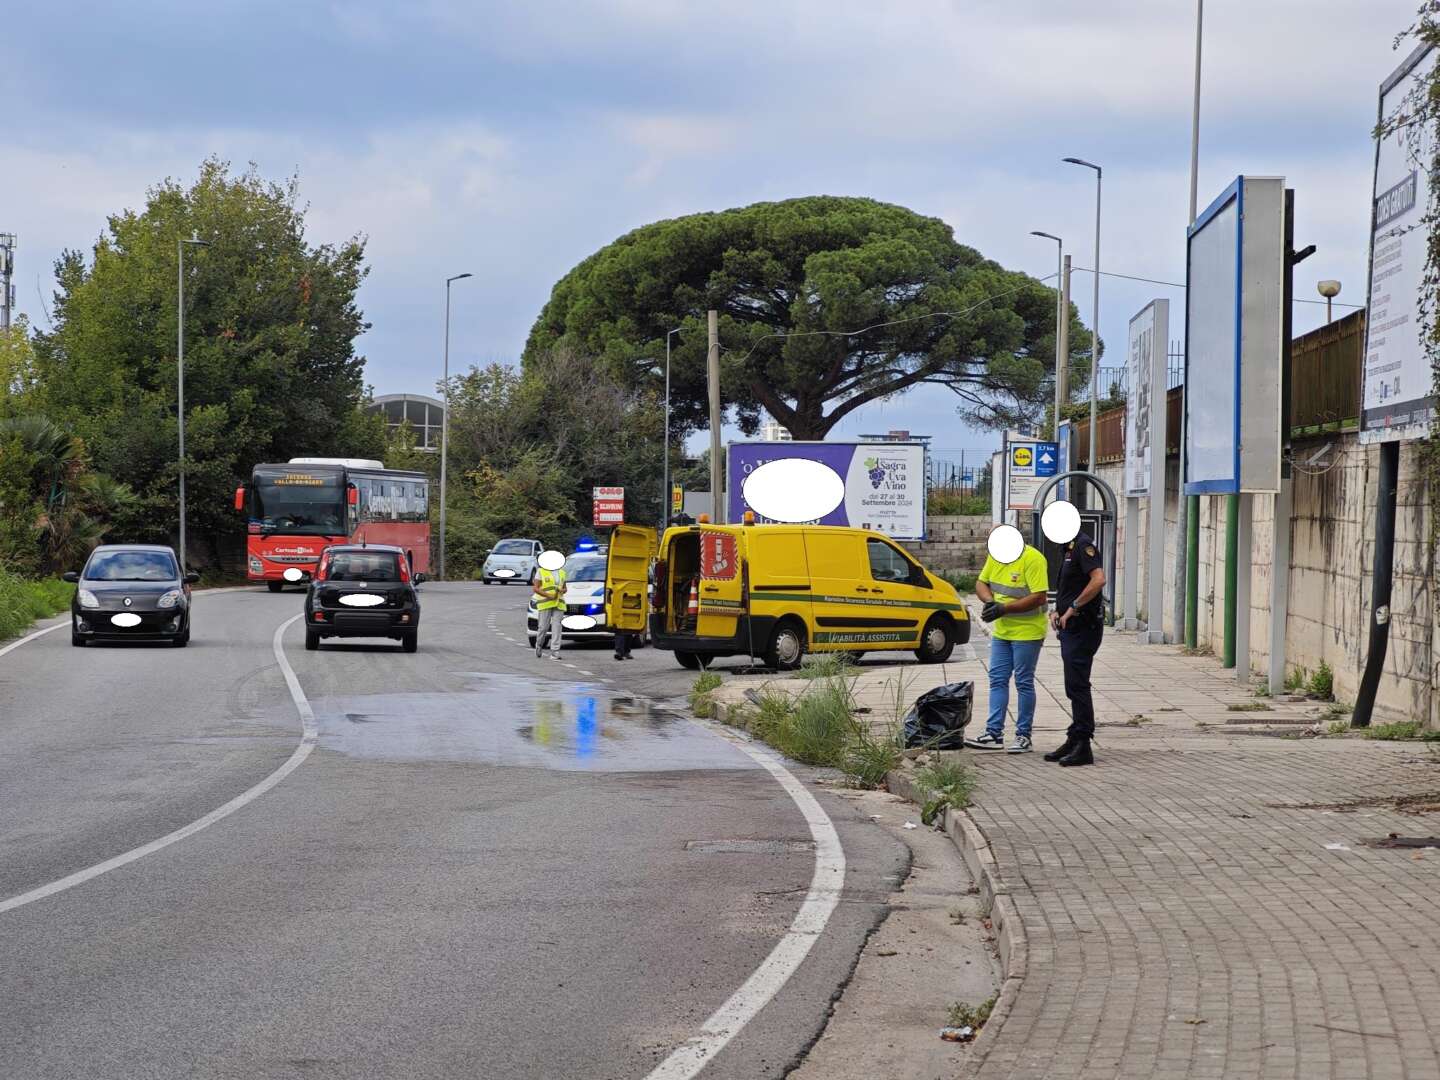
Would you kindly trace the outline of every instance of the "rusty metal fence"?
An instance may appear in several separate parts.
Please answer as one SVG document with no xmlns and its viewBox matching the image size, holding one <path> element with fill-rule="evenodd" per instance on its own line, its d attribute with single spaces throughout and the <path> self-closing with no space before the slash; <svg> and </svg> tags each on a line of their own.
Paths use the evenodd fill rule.
<svg viewBox="0 0 1440 1080">
<path fill-rule="evenodd" d="M 1290 401 L 1291 438 L 1298 438 L 1326 433 L 1357 430 L 1358 424 L 1366 313 L 1360 310 L 1294 339 L 1292 346 L 1292 371 Z M 1125 409 L 1123 405 L 1100 412 L 1097 417 L 1097 455 L 1100 464 L 1121 462 L 1124 454 Z M 1174 386 L 1167 394 L 1167 454 L 1179 454 L 1181 427 L 1181 386 Z M 1073 443 L 1078 466 L 1089 466 L 1089 418 L 1083 417 L 1075 421 Z"/>
</svg>

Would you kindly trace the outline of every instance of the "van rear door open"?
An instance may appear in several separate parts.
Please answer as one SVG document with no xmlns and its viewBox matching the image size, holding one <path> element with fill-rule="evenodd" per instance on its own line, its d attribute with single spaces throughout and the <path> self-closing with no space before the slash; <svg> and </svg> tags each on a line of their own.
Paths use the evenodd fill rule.
<svg viewBox="0 0 1440 1080">
<path fill-rule="evenodd" d="M 648 572 L 655 551 L 656 539 L 653 529 L 627 525 L 615 526 L 609 541 L 606 570 L 605 604 L 607 624 L 618 630 L 640 633 L 645 629 L 649 615 L 648 590 Z"/>
<path fill-rule="evenodd" d="M 721 527 L 701 526 L 700 533 L 699 614 L 696 633 L 700 637 L 733 638 L 737 632 L 738 619 L 744 613 L 741 538 L 739 530 Z"/>
</svg>

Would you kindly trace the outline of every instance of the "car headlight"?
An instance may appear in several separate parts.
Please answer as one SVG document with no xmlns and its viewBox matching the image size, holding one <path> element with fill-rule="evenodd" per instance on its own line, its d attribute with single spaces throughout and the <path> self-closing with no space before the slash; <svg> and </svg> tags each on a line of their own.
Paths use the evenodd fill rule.
<svg viewBox="0 0 1440 1080">
<path fill-rule="evenodd" d="M 170 590 L 159 597 L 157 603 L 157 607 L 163 609 L 171 608 L 181 601 L 183 595 L 180 590 Z"/>
<path fill-rule="evenodd" d="M 84 589 L 79 589 L 77 595 L 81 607 L 88 609 L 95 609 L 99 607 L 99 603 L 97 598 L 90 590 Z"/>
</svg>

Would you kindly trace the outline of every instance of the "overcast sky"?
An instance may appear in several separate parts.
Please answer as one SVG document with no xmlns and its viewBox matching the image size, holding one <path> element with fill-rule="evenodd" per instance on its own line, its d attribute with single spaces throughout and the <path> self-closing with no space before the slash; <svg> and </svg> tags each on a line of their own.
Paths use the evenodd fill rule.
<svg viewBox="0 0 1440 1080">
<path fill-rule="evenodd" d="M 1071 154 L 1105 165 L 1104 270 L 1183 281 L 1194 22 L 1194 0 L 893 0 L 729 0 L 548 0 L 537 2 L 255 0 L 251 1 L 19 4 L 8 12 L 0 89 L 9 124 L 0 167 L 0 230 L 19 233 L 17 306 L 43 327 L 54 259 L 63 247 L 90 248 L 110 211 L 142 204 L 146 187 L 167 175 L 188 181 L 211 153 L 279 179 L 298 171 L 314 243 L 366 233 L 372 271 L 360 299 L 373 328 L 359 342 L 375 392 L 432 392 L 439 375 L 445 276 L 474 272 L 455 286 L 451 365 L 514 359 L 554 282 L 581 259 L 627 230 L 658 218 L 814 193 L 870 196 L 944 218 L 961 240 L 1009 268 L 1052 274 L 1055 246 L 1027 235 L 1032 228 L 1061 234 L 1081 267 L 1093 264 L 1093 174 L 1059 162 Z M 1296 295 L 1312 299 L 1317 278 L 1341 279 L 1343 300 L 1363 304 L 1377 84 L 1400 62 L 1391 42 L 1416 10 L 1416 0 L 1209 0 L 1200 161 L 1201 208 L 1237 174 L 1284 175 L 1297 190 L 1297 243 L 1320 247 L 1299 272 Z M 998 436 L 961 427 L 949 391 L 930 388 L 857 411 L 835 435 L 902 427 L 934 435 L 939 458 L 997 445 Z M 1155 295 L 1182 299 L 1176 289 L 1104 279 L 1100 327 L 1118 364 L 1129 317 Z M 1297 333 L 1323 321 L 1323 306 L 1298 305 Z M 1076 301 L 1089 324 L 1090 278 L 1076 276 Z"/>
</svg>

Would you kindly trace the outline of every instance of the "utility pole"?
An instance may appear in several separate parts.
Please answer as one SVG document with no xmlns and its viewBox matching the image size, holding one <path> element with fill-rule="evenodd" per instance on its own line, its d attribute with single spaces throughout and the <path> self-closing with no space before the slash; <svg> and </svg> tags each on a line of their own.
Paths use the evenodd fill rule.
<svg viewBox="0 0 1440 1080">
<path fill-rule="evenodd" d="M 471 273 L 467 272 L 445 279 L 446 292 L 442 386 L 444 391 L 443 397 L 440 490 L 439 535 L 437 567 L 439 580 L 444 580 L 446 573 L 446 520 L 447 498 L 448 442 L 448 424 L 450 408 L 450 387 L 448 365 L 451 298 L 451 287 L 453 282 L 472 277 Z"/>
<path fill-rule="evenodd" d="M 1178 514 L 1175 565 L 1174 619 L 1176 640 L 1193 649 L 1198 641 L 1199 496 L 1186 496 L 1184 490 L 1186 473 L 1188 430 L 1188 333 L 1185 377 L 1181 381 L 1181 428 L 1177 493 Z M 1198 214 L 1198 175 L 1203 33 L 1203 0 L 1197 0 L 1190 174 L 1189 225 L 1193 226 Z"/>
<path fill-rule="evenodd" d="M 197 246 L 209 246 L 209 241 L 200 240 L 193 229 L 191 239 L 177 239 L 177 304 L 178 310 L 177 341 L 177 391 L 178 459 L 179 475 L 178 479 L 179 553 L 182 574 L 188 571 L 187 553 L 186 506 L 185 425 L 184 378 L 184 323 L 185 311 L 184 288 L 184 249 L 186 245 Z"/>
<path fill-rule="evenodd" d="M 12 281 L 14 265 L 14 249 L 16 245 L 16 235 L 8 233 L 0 233 L 0 332 L 8 330 L 12 322 L 12 311 L 15 296 Z"/>
<path fill-rule="evenodd" d="M 1057 439 L 1058 437 L 1059 407 L 1069 403 L 1069 383 L 1068 360 L 1070 350 L 1069 343 L 1069 321 L 1068 317 L 1071 301 L 1071 256 L 1065 254 L 1063 258 L 1060 288 L 1060 302 L 1063 315 L 1059 324 L 1057 351 L 1058 355 L 1057 360 Z"/>
<path fill-rule="evenodd" d="M 721 454 L 720 348 L 718 333 L 718 310 L 710 309 L 707 314 L 708 338 L 707 369 L 710 433 L 710 463 L 712 506 L 711 520 L 716 524 L 724 522 L 722 495 L 723 473 Z"/>
</svg>

